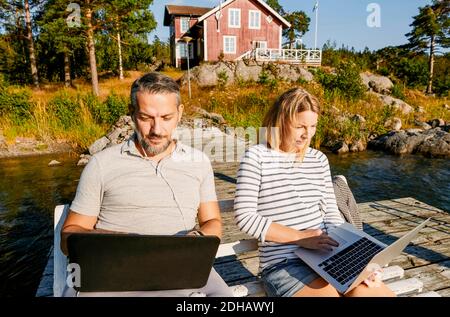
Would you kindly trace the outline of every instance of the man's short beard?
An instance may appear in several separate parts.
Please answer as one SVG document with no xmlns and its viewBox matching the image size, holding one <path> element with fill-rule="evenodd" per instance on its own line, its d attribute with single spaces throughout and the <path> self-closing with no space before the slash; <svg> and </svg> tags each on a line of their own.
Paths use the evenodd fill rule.
<svg viewBox="0 0 450 317">
<path fill-rule="evenodd" d="M 157 155 L 163 152 L 169 147 L 171 142 L 170 140 L 166 140 L 166 142 L 157 147 L 151 146 L 148 142 L 147 144 L 146 138 L 142 137 L 141 133 L 140 132 L 135 130 L 137 137 L 138 142 L 141 146 L 146 154 L 150 155 L 151 156 Z"/>
</svg>

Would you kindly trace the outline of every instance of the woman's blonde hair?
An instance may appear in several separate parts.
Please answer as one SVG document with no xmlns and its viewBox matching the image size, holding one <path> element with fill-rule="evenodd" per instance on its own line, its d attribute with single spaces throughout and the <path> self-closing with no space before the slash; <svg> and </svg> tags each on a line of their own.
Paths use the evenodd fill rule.
<svg viewBox="0 0 450 317">
<path fill-rule="evenodd" d="M 296 114 L 307 110 L 320 114 L 320 107 L 318 99 L 302 88 L 294 88 L 287 91 L 280 96 L 270 109 L 266 115 L 263 122 L 263 126 L 266 130 L 265 135 L 268 146 L 272 149 L 276 150 L 289 151 L 286 147 L 286 142 L 291 139 L 292 124 L 295 119 Z"/>
</svg>

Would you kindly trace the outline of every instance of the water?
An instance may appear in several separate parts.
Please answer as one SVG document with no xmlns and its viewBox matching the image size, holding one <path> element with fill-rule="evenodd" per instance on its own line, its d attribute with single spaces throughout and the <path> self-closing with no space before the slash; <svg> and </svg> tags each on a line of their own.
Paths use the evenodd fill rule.
<svg viewBox="0 0 450 317">
<path fill-rule="evenodd" d="M 0 296 L 34 296 L 47 260 L 46 256 L 53 241 L 53 212 L 55 205 L 68 203 L 73 199 L 81 169 L 77 167 L 75 157 L 67 154 L 7 159 L 0 159 Z M 64 164 L 57 167 L 48 167 L 47 165 L 53 158 Z"/>
<path fill-rule="evenodd" d="M 76 157 L 64 154 L 10 159 L 0 159 L 0 296 L 34 296 L 46 263 L 46 256 L 53 241 L 53 213 L 55 205 L 69 203 L 73 198 L 82 168 L 76 166 Z M 429 159 L 418 156 L 397 157 L 368 151 L 368 152 L 338 156 L 327 153 L 333 174 L 342 174 L 346 176 L 358 202 L 371 201 L 412 196 L 424 202 L 450 212 L 450 159 Z M 47 163 L 54 159 L 64 164 L 56 167 L 48 167 Z"/>
</svg>

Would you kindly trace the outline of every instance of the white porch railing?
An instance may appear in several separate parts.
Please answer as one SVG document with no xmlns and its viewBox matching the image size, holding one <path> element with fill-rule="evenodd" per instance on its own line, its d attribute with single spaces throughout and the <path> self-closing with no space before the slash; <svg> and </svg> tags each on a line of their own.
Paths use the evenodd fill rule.
<svg viewBox="0 0 450 317">
<path fill-rule="evenodd" d="M 288 63 L 296 64 L 300 64 L 310 66 L 320 66 L 322 58 L 322 50 L 304 49 L 272 49 L 258 48 L 247 52 L 239 57 L 238 59 L 254 59 L 257 61 L 280 61 Z"/>
</svg>

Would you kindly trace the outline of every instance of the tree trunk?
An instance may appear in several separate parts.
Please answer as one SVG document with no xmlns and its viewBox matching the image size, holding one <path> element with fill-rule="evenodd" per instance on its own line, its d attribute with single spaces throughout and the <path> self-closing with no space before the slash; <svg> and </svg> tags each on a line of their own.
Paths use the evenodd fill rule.
<svg viewBox="0 0 450 317">
<path fill-rule="evenodd" d="M 35 54 L 34 49 L 34 45 L 32 33 L 31 18 L 29 4 L 28 0 L 25 0 L 24 3 L 25 14 L 26 28 L 27 35 L 26 35 L 29 53 L 30 63 L 31 67 L 31 71 L 33 83 L 34 87 L 39 89 L 39 79 L 38 74 Z"/>
<path fill-rule="evenodd" d="M 429 74 L 428 83 L 426 91 L 427 94 L 432 94 L 434 69 L 434 65 L 435 45 L 435 37 L 433 34 L 431 38 L 430 48 L 429 67 Z"/>
<path fill-rule="evenodd" d="M 118 28 L 117 35 L 118 46 L 119 62 L 119 79 L 122 80 L 124 79 L 123 70 L 122 58 L 121 41 L 120 32 Z"/>
<path fill-rule="evenodd" d="M 64 79 L 65 87 L 69 87 L 72 86 L 71 76 L 70 71 L 70 63 L 69 54 L 68 52 L 64 52 Z"/>
<path fill-rule="evenodd" d="M 87 0 L 86 3 L 87 7 L 86 12 L 87 27 L 88 47 L 89 59 L 91 74 L 92 88 L 95 96 L 99 96 L 99 89 L 97 69 L 96 60 L 95 50 L 94 35 L 94 30 L 92 24 L 92 10 L 90 6 L 90 0 Z"/>
</svg>

